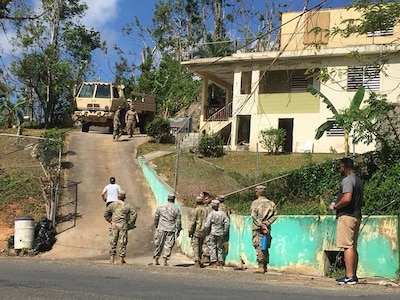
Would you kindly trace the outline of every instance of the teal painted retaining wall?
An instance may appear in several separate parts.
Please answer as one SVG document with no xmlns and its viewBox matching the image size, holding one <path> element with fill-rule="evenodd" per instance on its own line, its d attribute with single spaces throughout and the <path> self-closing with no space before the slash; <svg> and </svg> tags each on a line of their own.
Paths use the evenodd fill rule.
<svg viewBox="0 0 400 300">
<path fill-rule="evenodd" d="M 272 226 L 272 238 L 270 250 L 270 262 L 269 267 L 278 271 L 285 271 L 302 274 L 315 275 L 325 275 L 328 270 L 330 263 L 325 251 L 340 251 L 335 245 L 336 237 L 336 219 L 332 216 L 279 216 Z M 399 246 L 399 216 L 371 216 L 363 217 L 358 245 L 359 257 L 358 276 L 363 277 L 374 277 L 397 278 L 399 274 L 399 263 L 400 259 Z M 226 264 L 239 267 L 244 263 L 246 267 L 254 267 L 256 263 L 255 251 L 251 243 L 251 217 L 232 214 L 231 218 L 229 248 L 229 252 L 226 258 Z M 138 162 L 156 199 L 157 205 L 165 203 L 168 195 L 173 191 L 157 174 L 149 165 L 144 158 L 138 158 Z M 185 207 L 176 202 L 181 209 L 183 230 L 177 242 L 182 252 L 190 257 L 193 255 L 188 234 L 187 225 L 193 209 Z"/>
</svg>

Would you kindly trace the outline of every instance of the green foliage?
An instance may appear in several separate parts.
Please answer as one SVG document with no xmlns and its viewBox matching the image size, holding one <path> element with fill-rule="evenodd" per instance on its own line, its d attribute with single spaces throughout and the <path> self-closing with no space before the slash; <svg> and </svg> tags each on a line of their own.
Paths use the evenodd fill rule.
<svg viewBox="0 0 400 300">
<path fill-rule="evenodd" d="M 342 128 L 344 132 L 345 146 L 345 156 L 348 156 L 349 152 L 349 134 L 359 119 L 360 111 L 360 106 L 363 100 L 365 93 L 365 88 L 362 86 L 360 86 L 351 101 L 349 108 L 339 111 L 335 107 L 329 99 L 317 89 L 313 85 L 308 85 L 307 90 L 313 95 L 318 97 L 322 99 L 322 102 L 326 104 L 327 108 L 331 111 L 336 122 L 338 126 Z M 316 131 L 315 139 L 317 140 L 321 138 L 325 132 L 332 128 L 332 124 L 328 120 L 319 126 Z"/>
<path fill-rule="evenodd" d="M 393 165 L 381 165 L 379 169 L 374 173 L 369 181 L 364 184 L 364 199 L 365 205 L 363 211 L 364 214 L 384 215 L 386 214 L 391 215 L 400 215 L 400 161 L 398 161 Z M 388 205 L 392 200 L 395 203 Z"/>
<path fill-rule="evenodd" d="M 284 144 L 286 136 L 286 130 L 282 128 L 277 128 L 279 129 L 273 128 L 272 127 L 268 129 L 261 130 L 259 136 L 260 142 L 263 148 L 264 148 L 269 152 L 267 153 L 276 154 L 279 152 L 280 147 Z"/>
<path fill-rule="evenodd" d="M 386 161 L 396 159 L 400 150 L 400 136 L 398 130 L 400 123 L 400 117 L 398 111 L 398 105 L 394 103 L 389 103 L 385 95 L 379 95 L 375 93 L 370 93 L 369 99 L 366 100 L 366 106 L 359 111 L 357 123 L 354 128 L 354 138 L 355 142 L 363 142 L 366 144 L 377 142 L 380 148 L 380 155 L 386 157 L 381 160 Z"/>
<path fill-rule="evenodd" d="M 168 119 L 163 118 L 160 117 L 156 118 L 146 126 L 146 130 L 148 135 L 153 138 L 159 143 L 164 143 L 169 141 L 170 133 L 170 124 L 168 120 Z"/>
<path fill-rule="evenodd" d="M 36 152 L 37 157 L 46 167 L 50 168 L 55 166 L 58 164 L 58 160 L 62 145 L 62 136 L 60 132 L 56 129 L 52 129 L 45 132 L 42 136 L 46 140 L 40 140 L 37 147 Z"/>
<path fill-rule="evenodd" d="M 83 80 L 85 73 L 88 73 L 91 64 L 92 50 L 102 47 L 99 32 L 88 30 L 82 25 L 77 24 L 74 20 L 78 19 L 84 15 L 87 5 L 76 1 L 59 1 L 55 2 L 42 0 L 40 4 L 43 10 L 48 12 L 38 17 L 29 18 L 23 22 L 21 18 L 16 18 L 9 22 L 15 26 L 16 37 L 12 40 L 13 46 L 19 49 L 20 56 L 11 63 L 10 70 L 22 85 L 19 97 L 33 100 L 32 107 L 37 109 L 36 113 L 40 113 L 46 127 L 53 124 L 59 124 L 65 114 L 70 114 L 70 102 L 73 84 Z M 21 7 L 16 8 L 15 15 L 30 16 L 34 11 L 29 2 Z"/>
<path fill-rule="evenodd" d="M 219 157 L 223 155 L 223 142 L 220 134 L 218 133 L 214 133 L 216 134 L 206 134 L 202 135 L 198 145 L 198 150 L 203 156 L 208 157 Z"/>
</svg>

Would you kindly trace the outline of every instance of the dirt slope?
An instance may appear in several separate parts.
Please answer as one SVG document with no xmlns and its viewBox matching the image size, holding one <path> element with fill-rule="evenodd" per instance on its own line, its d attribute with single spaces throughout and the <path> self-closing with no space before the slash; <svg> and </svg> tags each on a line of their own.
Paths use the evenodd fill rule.
<svg viewBox="0 0 400 300">
<path fill-rule="evenodd" d="M 153 227 L 154 198 L 136 162 L 135 153 L 137 145 L 146 141 L 146 137 L 138 136 L 131 138 L 123 135 L 120 142 L 113 142 L 112 136 L 97 128 L 87 133 L 75 132 L 70 136 L 69 147 L 64 163 L 66 167 L 66 184 L 62 191 L 60 207 L 60 221 L 57 227 L 57 241 L 52 250 L 38 255 L 42 257 L 57 259 L 84 259 L 109 260 L 108 225 L 103 216 L 105 205 L 101 197 L 101 193 L 104 186 L 109 183 L 109 177 L 114 176 L 117 182 L 127 194 L 127 202 L 137 208 L 138 213 L 137 228 L 129 232 L 127 256 L 128 263 L 130 258 L 144 256 L 151 261 L 153 247 L 152 243 Z M 72 182 L 78 182 L 78 195 L 76 216 L 74 220 L 74 205 L 75 191 L 72 187 L 66 188 Z"/>
</svg>

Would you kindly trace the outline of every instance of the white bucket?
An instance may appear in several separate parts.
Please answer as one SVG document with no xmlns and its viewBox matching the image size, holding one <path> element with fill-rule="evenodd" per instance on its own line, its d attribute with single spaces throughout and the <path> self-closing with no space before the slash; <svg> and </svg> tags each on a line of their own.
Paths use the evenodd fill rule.
<svg viewBox="0 0 400 300">
<path fill-rule="evenodd" d="M 33 245 L 34 237 L 34 219 L 30 217 L 21 217 L 15 219 L 14 236 L 14 249 L 32 249 Z"/>
</svg>

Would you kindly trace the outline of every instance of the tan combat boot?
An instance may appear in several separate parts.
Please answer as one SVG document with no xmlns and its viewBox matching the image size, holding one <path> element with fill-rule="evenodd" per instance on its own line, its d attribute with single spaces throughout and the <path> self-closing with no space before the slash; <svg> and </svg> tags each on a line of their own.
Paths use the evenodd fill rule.
<svg viewBox="0 0 400 300">
<path fill-rule="evenodd" d="M 124 258 L 125 257 L 120 257 L 120 262 L 121 264 L 125 264 L 126 262 Z"/>
<path fill-rule="evenodd" d="M 159 265 L 159 262 L 157 257 L 154 257 L 153 260 L 153 265 L 155 266 Z"/>
<path fill-rule="evenodd" d="M 110 256 L 110 259 L 109 261 L 112 265 L 114 262 L 114 256 Z"/>
<path fill-rule="evenodd" d="M 204 256 L 204 254 L 201 259 L 201 263 L 203 264 L 211 262 L 210 261 L 208 256 Z"/>
<path fill-rule="evenodd" d="M 163 266 L 168 266 L 167 258 L 165 258 L 167 257 L 163 258 Z"/>
<path fill-rule="evenodd" d="M 223 263 L 219 262 L 217 262 L 217 268 L 219 269 L 223 269 Z"/>
<path fill-rule="evenodd" d="M 215 262 L 210 262 L 209 267 L 210 268 L 217 268 L 217 263 Z"/>
<path fill-rule="evenodd" d="M 200 263 L 197 259 L 194 264 L 194 268 L 201 268 L 201 267 Z"/>
<path fill-rule="evenodd" d="M 259 264 L 258 266 L 259 267 L 255 269 L 251 272 L 255 273 L 259 273 L 264 274 L 265 272 L 263 264 Z"/>
</svg>

